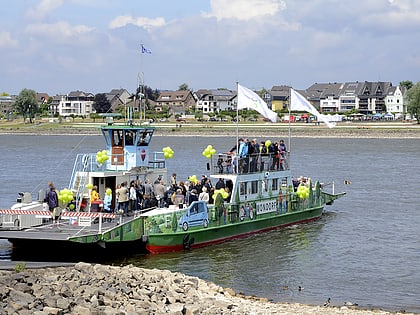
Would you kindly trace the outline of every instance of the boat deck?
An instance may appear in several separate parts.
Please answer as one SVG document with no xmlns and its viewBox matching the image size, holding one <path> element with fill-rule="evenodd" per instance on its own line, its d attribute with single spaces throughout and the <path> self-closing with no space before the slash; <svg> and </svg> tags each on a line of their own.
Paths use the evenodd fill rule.
<svg viewBox="0 0 420 315">
<path fill-rule="evenodd" d="M 7 230 L 0 230 L 0 239 L 32 239 L 54 241 L 67 241 L 70 237 L 90 235 L 100 234 L 120 224 L 118 217 L 110 222 L 107 221 L 101 222 L 101 227 L 98 220 L 92 222 L 91 226 L 80 226 L 72 224 L 67 220 L 53 224 L 53 223 L 20 230 L 13 229 Z"/>
</svg>

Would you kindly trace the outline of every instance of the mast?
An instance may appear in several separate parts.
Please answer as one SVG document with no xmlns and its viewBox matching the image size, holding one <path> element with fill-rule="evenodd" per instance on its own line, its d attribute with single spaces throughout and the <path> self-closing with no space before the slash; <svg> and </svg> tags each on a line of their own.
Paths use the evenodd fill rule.
<svg viewBox="0 0 420 315">
<path fill-rule="evenodd" d="M 238 108 L 239 102 L 239 86 L 238 88 L 239 83 L 237 81 L 236 83 L 237 93 L 237 97 L 236 114 L 236 148 L 237 156 L 240 156 L 239 155 L 239 131 L 238 127 L 239 117 L 238 111 L 239 112 Z M 240 157 L 236 157 L 238 158 Z"/>
</svg>

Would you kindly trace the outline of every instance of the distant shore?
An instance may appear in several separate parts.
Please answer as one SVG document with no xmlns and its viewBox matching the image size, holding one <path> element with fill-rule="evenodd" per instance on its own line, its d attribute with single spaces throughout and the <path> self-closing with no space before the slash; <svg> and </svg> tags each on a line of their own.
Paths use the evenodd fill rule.
<svg viewBox="0 0 420 315">
<path fill-rule="evenodd" d="M 420 139 L 420 125 L 416 124 L 399 122 L 379 123 L 356 122 L 346 123 L 342 122 L 332 129 L 328 128 L 323 124 L 319 125 L 300 123 L 295 123 L 290 125 L 290 132 L 292 137 L 323 138 L 371 138 Z M 185 123 L 181 124 L 169 123 L 158 123 L 149 126 L 156 127 L 155 135 L 160 136 L 229 136 L 236 135 L 236 130 L 238 130 L 238 134 L 243 137 L 280 137 L 284 138 L 288 137 L 289 131 L 289 124 L 285 123 L 280 123 L 276 124 L 268 123 L 239 124 L 238 126 L 232 123 Z M 10 124 L 2 123 L 0 126 L 0 134 L 44 135 L 100 135 L 99 127 L 104 124 L 98 123 L 81 123 L 49 124 L 45 123 L 41 124 Z"/>
</svg>

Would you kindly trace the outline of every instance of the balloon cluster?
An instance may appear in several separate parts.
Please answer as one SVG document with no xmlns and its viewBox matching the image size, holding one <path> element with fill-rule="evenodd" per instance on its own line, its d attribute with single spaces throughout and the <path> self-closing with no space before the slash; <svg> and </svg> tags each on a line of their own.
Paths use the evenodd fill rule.
<svg viewBox="0 0 420 315">
<path fill-rule="evenodd" d="M 166 159 L 173 158 L 174 154 L 174 151 L 168 146 L 166 147 L 165 147 L 162 149 L 164 153 L 164 156 Z"/>
<path fill-rule="evenodd" d="M 112 190 L 109 188 L 107 188 L 105 192 L 107 196 L 108 194 L 108 196 L 112 195 Z"/>
<path fill-rule="evenodd" d="M 299 185 L 297 191 L 297 196 L 302 199 L 304 199 L 308 198 L 309 194 L 309 187 L 308 187 L 304 185 Z"/>
<path fill-rule="evenodd" d="M 69 202 L 73 200 L 73 194 L 71 190 L 66 188 L 67 189 L 63 189 L 58 192 L 58 200 L 64 204 L 68 204 Z"/>
<path fill-rule="evenodd" d="M 105 150 L 101 150 L 103 151 L 98 151 L 96 155 L 96 161 L 100 164 L 104 164 L 109 158 L 108 154 L 107 156 L 107 151 Z"/>
<path fill-rule="evenodd" d="M 213 148 L 212 145 L 208 145 L 203 151 L 202 154 L 203 156 L 209 159 L 213 156 L 212 155 L 216 154 L 216 149 Z"/>
<path fill-rule="evenodd" d="M 191 175 L 193 176 L 189 176 L 188 179 L 190 182 L 196 184 L 198 181 L 197 177 L 195 176 L 197 175 Z"/>
<path fill-rule="evenodd" d="M 218 194 L 221 194 L 223 199 L 226 199 L 229 195 L 229 193 L 224 190 L 226 189 L 221 188 L 216 190 L 215 190 L 213 195 L 212 196 L 213 199 L 215 200 Z"/>
</svg>

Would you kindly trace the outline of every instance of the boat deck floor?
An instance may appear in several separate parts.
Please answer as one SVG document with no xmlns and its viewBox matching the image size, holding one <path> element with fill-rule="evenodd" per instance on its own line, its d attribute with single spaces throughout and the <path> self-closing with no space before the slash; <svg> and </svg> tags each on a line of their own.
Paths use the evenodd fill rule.
<svg viewBox="0 0 420 315">
<path fill-rule="evenodd" d="M 0 230 L 0 239 L 33 239 L 55 241 L 66 241 L 70 237 L 96 234 L 100 234 L 99 227 L 99 222 L 95 221 L 92 222 L 91 226 L 81 226 L 70 224 L 68 220 L 66 220 L 56 224 L 51 223 L 21 230 L 17 229 L 4 230 Z M 106 221 L 102 222 L 101 231 L 102 233 L 120 224 L 119 220 L 115 219 L 110 222 Z"/>
</svg>

